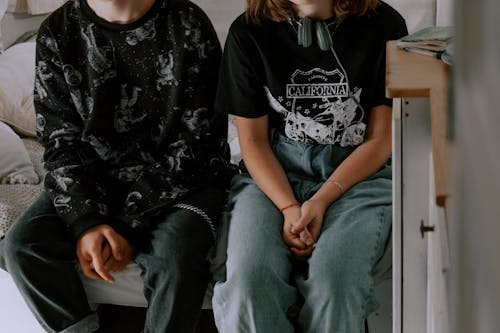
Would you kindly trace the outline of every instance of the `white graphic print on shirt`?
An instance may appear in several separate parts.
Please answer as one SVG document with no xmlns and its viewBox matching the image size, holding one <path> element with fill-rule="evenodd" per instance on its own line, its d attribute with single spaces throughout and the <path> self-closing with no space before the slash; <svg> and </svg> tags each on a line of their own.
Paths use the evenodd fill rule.
<svg viewBox="0 0 500 333">
<path fill-rule="evenodd" d="M 163 54 L 158 55 L 158 59 L 155 63 L 157 73 L 159 76 L 156 87 L 159 92 L 163 86 L 168 85 L 172 85 L 178 86 L 178 82 L 175 78 L 173 71 L 175 65 L 172 51 L 170 51 L 167 56 L 161 55 Z"/>
<path fill-rule="evenodd" d="M 63 194 L 59 194 L 54 197 L 53 202 L 53 203 L 56 208 L 57 209 L 63 213 L 68 213 L 73 209 L 71 203 L 70 205 L 71 199 L 71 197 L 67 195 Z"/>
<path fill-rule="evenodd" d="M 343 147 L 359 145 L 363 141 L 366 125 L 362 121 L 364 114 L 350 95 L 344 75 L 337 69 L 329 71 L 316 68 L 309 71 L 296 70 L 292 75 L 289 83 L 286 87 L 286 97 L 280 96 L 276 99 L 265 86 L 266 93 L 271 106 L 275 111 L 284 115 L 285 121 L 285 135 L 292 139 L 305 142 L 315 142 L 321 144 L 337 144 Z M 353 95 L 359 101 L 362 89 L 357 89 Z M 281 104 L 285 102 L 286 107 Z"/>
<path fill-rule="evenodd" d="M 131 130 L 132 126 L 137 123 L 143 120 L 148 114 L 141 109 L 135 108 L 134 107 L 136 103 L 139 97 L 139 93 L 143 90 L 141 88 L 136 86 L 132 86 L 130 93 L 127 90 L 127 84 L 121 84 L 121 100 L 120 105 L 116 106 L 115 109 L 114 125 L 116 132 L 123 133 Z"/>
<path fill-rule="evenodd" d="M 158 15 L 152 19 L 144 24 L 144 25 L 133 30 L 127 32 L 126 41 L 129 45 L 134 46 L 145 40 L 150 39 L 154 39 L 156 36 L 156 29 L 155 25 Z"/>
<path fill-rule="evenodd" d="M 36 69 L 35 86 L 37 93 L 35 97 L 40 100 L 43 100 L 48 97 L 47 88 L 47 80 L 54 78 L 53 74 L 50 70 L 48 65 L 44 60 L 40 60 L 37 65 Z"/>
<path fill-rule="evenodd" d="M 110 46 L 102 47 L 98 47 L 96 39 L 94 33 L 94 24 L 90 24 L 82 27 L 80 32 L 83 40 L 85 41 L 87 48 L 87 58 L 91 67 L 93 68 L 96 73 L 101 74 L 106 70 L 111 68 L 113 64 L 111 60 L 107 58 L 108 52 L 112 50 Z"/>
<path fill-rule="evenodd" d="M 108 42 L 109 45 L 99 47 L 94 32 L 94 24 L 89 24 L 89 25 L 82 27 L 80 32 L 83 40 L 85 42 L 87 49 L 87 57 L 89 64 L 99 76 L 93 80 L 93 84 L 97 87 L 109 79 L 116 77 L 116 70 L 113 66 L 114 50 L 112 43 Z M 107 58 L 109 54 L 112 59 Z"/>
</svg>

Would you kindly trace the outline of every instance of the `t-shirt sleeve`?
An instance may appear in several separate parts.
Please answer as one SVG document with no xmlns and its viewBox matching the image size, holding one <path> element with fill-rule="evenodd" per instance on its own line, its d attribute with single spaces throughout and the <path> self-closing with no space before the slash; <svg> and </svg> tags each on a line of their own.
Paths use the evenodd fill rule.
<svg viewBox="0 0 500 333">
<path fill-rule="evenodd" d="M 263 116 L 267 114 L 269 109 L 267 100 L 265 96 L 263 80 L 258 74 L 259 68 L 262 68 L 260 59 L 257 51 L 257 47 L 246 31 L 244 27 L 234 28 L 235 24 L 233 24 L 226 41 L 220 73 L 219 81 L 216 98 L 216 111 L 248 118 L 255 118 Z"/>
<path fill-rule="evenodd" d="M 386 98 L 385 94 L 386 76 L 386 43 L 391 40 L 396 40 L 408 34 L 408 33 L 405 21 L 400 15 L 394 18 L 393 24 L 383 41 L 383 42 L 377 55 L 377 58 L 375 66 L 376 71 L 374 77 L 374 95 L 370 107 L 374 107 L 382 105 L 392 106 L 392 99 Z"/>
</svg>

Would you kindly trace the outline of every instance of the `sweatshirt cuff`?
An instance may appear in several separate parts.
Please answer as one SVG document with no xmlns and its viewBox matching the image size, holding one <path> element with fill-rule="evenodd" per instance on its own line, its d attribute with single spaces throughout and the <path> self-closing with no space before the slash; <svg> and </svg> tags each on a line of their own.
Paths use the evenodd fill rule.
<svg viewBox="0 0 500 333">
<path fill-rule="evenodd" d="M 85 215 L 72 222 L 69 227 L 76 240 L 78 240 L 84 232 L 93 227 L 103 224 L 109 224 L 107 219 L 108 218 L 104 216 L 96 213 L 92 214 Z"/>
<path fill-rule="evenodd" d="M 146 235 L 140 230 L 134 229 L 129 225 L 123 221 L 116 219 L 111 219 L 109 225 L 118 233 L 126 239 L 133 245 L 136 250 L 142 249 L 145 243 Z"/>
<path fill-rule="evenodd" d="M 86 215 L 73 222 L 70 226 L 71 231 L 77 241 L 84 232 L 93 227 L 104 224 L 108 225 L 114 229 L 118 233 L 126 239 L 137 249 L 141 248 L 144 244 L 145 240 L 145 235 L 141 232 L 139 230 L 135 230 L 124 222 L 114 217 L 104 216 L 96 213 Z"/>
</svg>

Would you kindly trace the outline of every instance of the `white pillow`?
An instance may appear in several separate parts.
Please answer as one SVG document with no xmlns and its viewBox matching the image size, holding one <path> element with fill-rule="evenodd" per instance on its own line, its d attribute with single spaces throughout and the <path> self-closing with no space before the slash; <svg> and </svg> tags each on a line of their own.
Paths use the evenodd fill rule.
<svg viewBox="0 0 500 333">
<path fill-rule="evenodd" d="M 9 126 L 0 121 L 0 184 L 37 184 L 40 180 L 34 169 L 33 165 L 30 159 L 28 152 L 20 138 Z"/>
<path fill-rule="evenodd" d="M 36 43 L 29 42 L 27 43 L 22 43 L 12 46 L 0 55 L 0 120 L 8 124 L 19 133 L 26 136 L 36 136 L 36 119 L 33 101 L 33 97 L 35 70 L 35 57 Z"/>
</svg>

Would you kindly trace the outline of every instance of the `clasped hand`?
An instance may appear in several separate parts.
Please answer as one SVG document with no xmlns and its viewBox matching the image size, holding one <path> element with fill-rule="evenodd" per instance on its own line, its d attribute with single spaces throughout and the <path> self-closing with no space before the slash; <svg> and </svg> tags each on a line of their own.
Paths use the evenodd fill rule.
<svg viewBox="0 0 500 333">
<path fill-rule="evenodd" d="M 77 243 L 77 255 L 83 274 L 89 278 L 98 280 L 101 279 L 111 283 L 115 281 L 110 272 L 119 272 L 132 260 L 134 252 L 134 248 L 127 240 L 108 225 L 102 224 L 89 229 L 82 234 Z"/>
<path fill-rule="evenodd" d="M 300 206 L 290 207 L 284 211 L 283 238 L 285 242 L 290 248 L 295 257 L 299 259 L 305 259 L 310 256 L 313 250 L 313 246 L 319 238 L 321 231 L 325 211 L 326 207 L 316 200 L 307 200 Z"/>
</svg>

